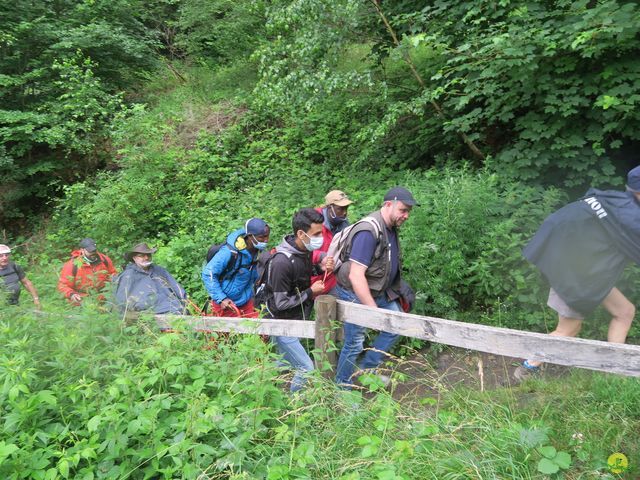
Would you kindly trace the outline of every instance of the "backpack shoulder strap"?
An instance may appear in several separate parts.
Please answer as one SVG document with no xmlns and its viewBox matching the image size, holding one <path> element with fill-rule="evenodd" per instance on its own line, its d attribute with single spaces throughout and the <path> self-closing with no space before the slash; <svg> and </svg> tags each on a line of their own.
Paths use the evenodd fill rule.
<svg viewBox="0 0 640 480">
<path fill-rule="evenodd" d="M 230 275 L 232 276 L 239 270 L 238 261 L 240 255 L 238 250 L 234 247 L 228 243 L 222 246 L 227 246 L 228 250 L 229 249 L 231 256 L 225 267 L 219 276 L 220 282 Z"/>
<path fill-rule="evenodd" d="M 72 273 L 73 283 L 75 284 L 78 271 L 78 265 L 76 264 L 75 257 L 73 257 L 71 258 L 72 264 Z"/>
<path fill-rule="evenodd" d="M 8 267 L 9 267 L 9 271 L 1 276 L 4 277 L 12 274 L 11 269 L 19 278 L 19 272 L 18 274 L 17 268 L 15 262 L 9 262 Z"/>
</svg>

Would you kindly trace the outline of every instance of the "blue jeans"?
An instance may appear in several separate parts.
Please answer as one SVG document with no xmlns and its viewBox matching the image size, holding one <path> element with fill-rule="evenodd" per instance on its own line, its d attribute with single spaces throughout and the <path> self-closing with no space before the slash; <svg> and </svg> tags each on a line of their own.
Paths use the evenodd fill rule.
<svg viewBox="0 0 640 480">
<path fill-rule="evenodd" d="M 294 369 L 294 376 L 291 383 L 290 391 L 294 392 L 303 388 L 306 381 L 305 374 L 315 369 L 313 362 L 297 337 L 277 336 L 271 336 L 270 339 L 277 347 L 279 353 L 283 356 L 285 361 Z"/>
<path fill-rule="evenodd" d="M 375 339 L 371 349 L 366 352 L 358 368 L 356 364 L 357 358 L 364 349 L 364 343 L 366 327 L 344 322 L 344 343 L 338 361 L 335 382 L 340 385 L 351 385 L 353 381 L 352 377 L 356 369 L 372 369 L 378 367 L 387 356 L 384 352 L 389 352 L 400 336 L 392 333 L 381 331 Z M 354 293 L 337 285 L 331 293 L 339 299 L 356 303 L 360 303 Z M 388 301 L 384 294 L 374 299 L 379 308 L 395 311 L 402 311 L 398 301 Z"/>
</svg>

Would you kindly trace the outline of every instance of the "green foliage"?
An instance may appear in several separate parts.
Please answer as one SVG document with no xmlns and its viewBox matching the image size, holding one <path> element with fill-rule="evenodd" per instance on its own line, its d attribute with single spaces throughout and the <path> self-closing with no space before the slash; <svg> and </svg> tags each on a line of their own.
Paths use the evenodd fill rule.
<svg viewBox="0 0 640 480">
<path fill-rule="evenodd" d="M 139 21 L 143 3 L 118 1 L 112 2 L 34 2 L 17 1 L 3 6 L 4 15 L 0 21 L 0 98 L 2 105 L 0 112 L 0 174 L 5 185 L 0 194 L 0 202 L 3 206 L 0 216 L 2 222 L 14 222 L 25 214 L 38 209 L 66 184 L 82 178 L 105 161 L 105 127 L 121 108 L 121 95 L 116 92 L 140 79 L 140 73 L 155 66 L 152 49 L 155 44 L 152 32 Z"/>
<path fill-rule="evenodd" d="M 179 18 L 176 23 L 179 30 L 176 42 L 185 49 L 187 53 L 194 57 L 217 63 L 229 63 L 249 56 L 263 40 L 265 25 L 265 9 L 269 2 L 246 0 L 241 1 L 223 0 L 188 0 L 181 2 Z"/>
<path fill-rule="evenodd" d="M 124 328 L 118 319 L 104 314 L 85 315 L 70 319 L 50 313 L 45 321 L 14 310 L 5 316 L 4 311 L 0 320 L 4 348 L 0 358 L 0 416 L 3 422 L 4 441 L 0 449 L 0 473 L 7 479 L 28 478 L 195 478 L 215 464 L 219 472 L 236 466 L 262 463 L 261 458 L 250 453 L 252 444 L 267 434 L 283 405 L 283 393 L 274 383 L 276 373 L 264 351 L 264 344 L 256 337 L 244 336 L 220 345 L 216 350 L 203 349 L 204 341 L 189 335 L 154 335 L 145 324 Z"/>
<path fill-rule="evenodd" d="M 464 133 L 481 148 L 491 169 L 515 178 L 537 181 L 555 182 L 559 177 L 566 186 L 581 186 L 594 179 L 615 182 L 616 156 L 623 155 L 640 140 L 633 126 L 638 121 L 636 104 L 640 95 L 640 73 L 637 60 L 640 10 L 636 4 L 611 1 L 594 3 L 561 1 L 533 4 L 524 2 L 476 3 L 460 0 L 431 2 L 427 7 L 418 2 L 396 2 L 382 5 L 382 12 L 397 36 L 397 45 L 370 2 L 318 2 L 300 0 L 272 9 L 269 20 L 270 33 L 279 39 L 260 48 L 261 79 L 256 90 L 257 105 L 271 111 L 286 111 L 288 115 L 302 115 L 323 107 L 327 95 L 341 96 L 344 103 L 365 95 L 368 99 L 369 122 L 355 135 L 365 158 L 374 163 L 396 154 L 406 164 L 414 166 L 438 163 L 448 159 L 472 158 L 459 136 Z M 368 56 L 345 64 L 354 44 L 369 46 Z"/>
</svg>

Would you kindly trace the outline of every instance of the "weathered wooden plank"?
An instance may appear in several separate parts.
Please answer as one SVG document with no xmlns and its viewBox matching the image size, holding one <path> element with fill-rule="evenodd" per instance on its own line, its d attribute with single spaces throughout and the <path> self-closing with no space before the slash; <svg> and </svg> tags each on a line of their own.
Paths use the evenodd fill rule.
<svg viewBox="0 0 640 480">
<path fill-rule="evenodd" d="M 315 361 L 317 369 L 322 370 L 323 365 L 326 361 L 331 365 L 331 369 L 323 371 L 323 375 L 328 378 L 332 378 L 337 362 L 337 356 L 336 351 L 331 348 L 335 346 L 335 341 L 337 328 L 332 324 L 336 319 L 336 298 L 329 295 L 321 295 L 315 301 L 316 316 L 315 327 L 315 348 L 316 356 Z"/>
<path fill-rule="evenodd" d="M 173 328 L 174 325 L 183 323 L 196 330 L 210 332 L 216 331 L 221 332 L 227 332 L 261 334 L 280 336 L 290 336 L 304 338 L 315 338 L 316 334 L 315 329 L 315 322 L 298 320 L 268 319 L 250 319 L 227 317 L 179 316 L 168 315 L 156 315 L 155 318 L 159 328 Z"/>
<path fill-rule="evenodd" d="M 351 323 L 375 329 L 449 345 L 501 355 L 532 359 L 557 364 L 640 377 L 640 346 L 635 345 L 617 344 L 593 340 L 551 336 L 549 335 L 467 323 L 384 310 L 343 301 L 337 301 L 337 315 L 339 320 L 346 319 Z"/>
</svg>

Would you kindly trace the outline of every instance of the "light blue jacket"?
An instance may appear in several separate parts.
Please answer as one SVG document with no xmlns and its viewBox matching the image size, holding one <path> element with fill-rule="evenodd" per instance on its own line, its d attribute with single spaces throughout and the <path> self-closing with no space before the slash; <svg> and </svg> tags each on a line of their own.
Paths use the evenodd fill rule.
<svg viewBox="0 0 640 480">
<path fill-rule="evenodd" d="M 203 269 L 202 274 L 202 279 L 209 296 L 218 304 L 229 297 L 238 307 L 245 305 L 253 296 L 253 287 L 258 278 L 257 266 L 252 255 L 246 247 L 244 237 L 245 229 L 239 229 L 228 235 L 226 244 L 222 246 L 219 250 Z M 237 252 L 237 256 L 231 253 L 232 249 Z"/>
</svg>

